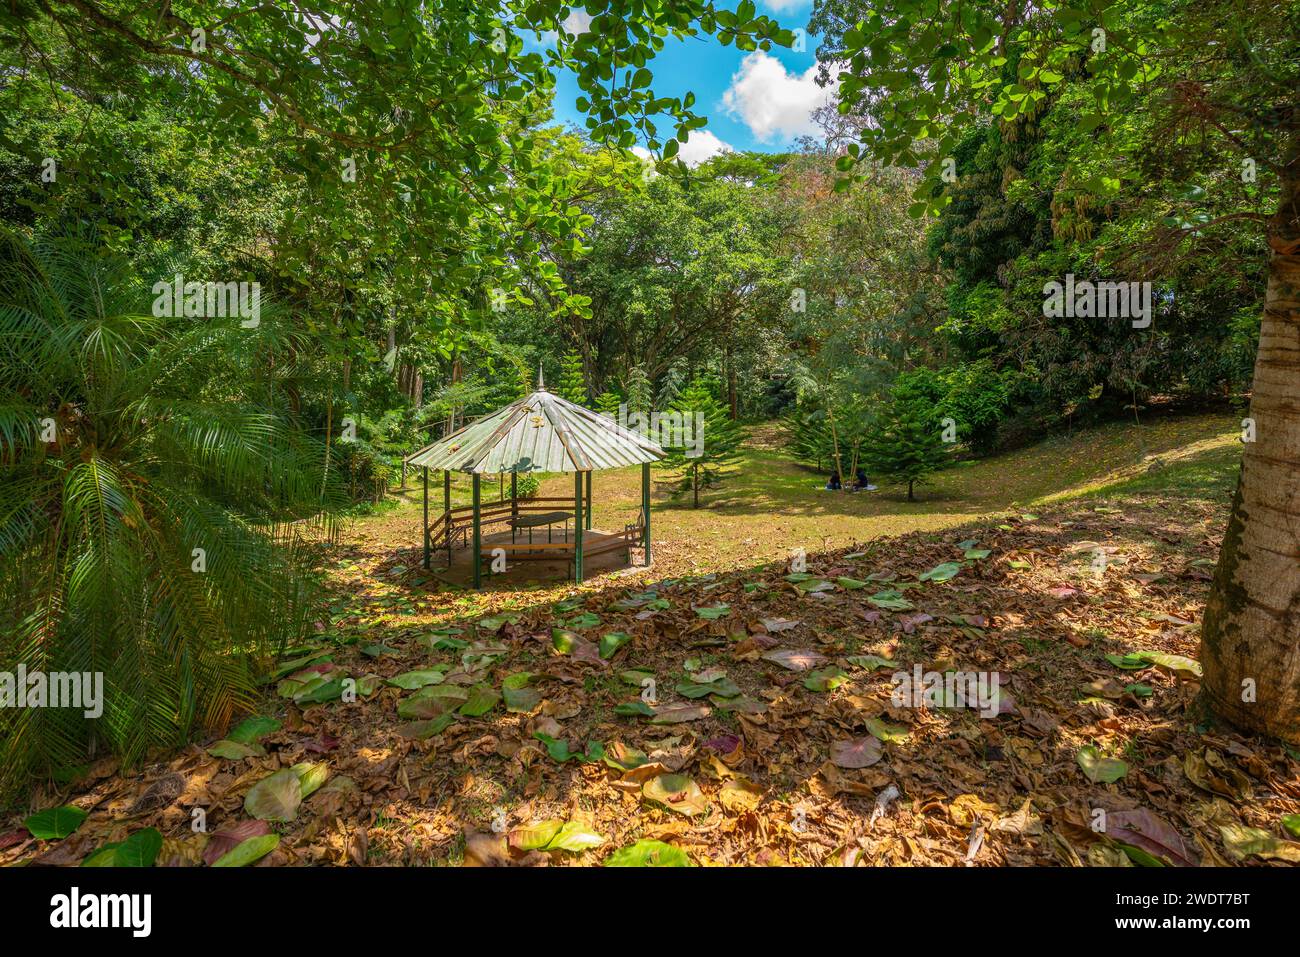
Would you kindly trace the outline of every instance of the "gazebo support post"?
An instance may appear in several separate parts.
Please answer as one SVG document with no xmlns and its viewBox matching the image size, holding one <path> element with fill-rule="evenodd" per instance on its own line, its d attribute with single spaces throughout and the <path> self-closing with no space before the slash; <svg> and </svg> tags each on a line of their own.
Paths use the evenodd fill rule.
<svg viewBox="0 0 1300 957">
<path fill-rule="evenodd" d="M 516 539 L 517 529 L 515 523 L 518 518 L 517 481 L 517 471 L 511 470 L 511 514 L 512 522 L 511 526 L 512 536 L 512 544 Z"/>
<path fill-rule="evenodd" d="M 473 473 L 472 481 L 473 523 L 473 545 L 471 559 L 473 566 L 473 584 L 475 589 L 481 588 L 481 558 L 480 554 L 481 542 L 480 516 L 481 508 L 480 496 L 481 492 L 480 473 Z"/>
<path fill-rule="evenodd" d="M 583 507 L 583 472 L 575 472 L 575 542 L 574 565 L 574 583 L 581 583 L 583 579 L 583 524 L 584 520 Z"/>
<path fill-rule="evenodd" d="M 648 566 L 652 564 L 651 553 L 650 489 L 650 463 L 643 463 L 642 470 L 642 499 L 643 533 L 644 565 Z"/>
<path fill-rule="evenodd" d="M 592 528 L 592 471 L 587 471 L 585 485 L 586 485 L 585 494 L 586 505 L 585 512 L 585 528 L 589 530 Z"/>
<path fill-rule="evenodd" d="M 444 480 L 443 484 L 444 496 L 444 524 L 446 533 L 448 568 L 452 565 L 452 553 L 453 547 L 450 497 L 450 470 L 444 470 Z"/>
<path fill-rule="evenodd" d="M 430 569 L 431 558 L 430 551 L 428 495 L 429 497 L 428 467 L 422 468 L 423 476 L 423 564 L 426 570 Z"/>
</svg>

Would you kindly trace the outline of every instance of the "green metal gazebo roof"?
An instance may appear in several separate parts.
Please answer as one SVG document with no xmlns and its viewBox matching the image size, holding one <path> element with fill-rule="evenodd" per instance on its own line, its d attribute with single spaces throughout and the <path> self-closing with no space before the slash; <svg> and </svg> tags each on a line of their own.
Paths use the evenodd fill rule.
<svg viewBox="0 0 1300 957">
<path fill-rule="evenodd" d="M 653 462 L 666 456 L 662 448 L 634 431 L 621 427 L 613 420 L 546 391 L 539 378 L 539 390 L 465 426 L 450 435 L 410 456 L 406 462 L 416 467 L 482 474 L 518 472 L 585 472 Z"/>
</svg>

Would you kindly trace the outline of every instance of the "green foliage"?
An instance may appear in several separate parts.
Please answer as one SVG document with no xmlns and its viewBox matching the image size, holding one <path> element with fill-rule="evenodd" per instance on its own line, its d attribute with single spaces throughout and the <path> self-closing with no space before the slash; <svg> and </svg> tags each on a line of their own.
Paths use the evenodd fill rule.
<svg viewBox="0 0 1300 957">
<path fill-rule="evenodd" d="M 594 407 L 595 411 L 616 418 L 619 412 L 619 408 L 623 401 L 620 395 L 615 392 L 606 391 L 597 396 Z"/>
<path fill-rule="evenodd" d="M 831 433 L 823 414 L 817 410 L 795 406 L 781 419 L 786 438 L 786 448 L 795 459 L 821 470 L 833 461 L 834 451 Z"/>
<path fill-rule="evenodd" d="M 1286 81 L 1300 78 L 1294 55 L 1295 10 L 1223 0 L 1181 6 L 1172 17 L 1167 4 L 1149 2 L 1104 5 L 1087 0 L 1064 0 L 1025 17 L 995 0 L 964 2 L 942 24 L 934 19 L 930 0 L 892 0 L 871 4 L 842 0 L 816 3 L 811 26 L 824 31 L 825 40 L 817 55 L 823 63 L 851 61 L 850 75 L 840 84 L 841 113 L 866 112 L 844 169 L 867 157 L 902 166 L 925 164 L 925 181 L 916 193 L 915 214 L 935 213 L 953 201 L 943 161 L 955 157 L 967 134 L 992 121 L 1011 124 L 1035 118 L 1063 84 L 1078 83 L 1087 92 L 1074 127 L 1091 139 L 1092 164 L 1080 163 L 1079 187 L 1094 196 L 1115 196 L 1127 174 L 1114 166 L 1116 132 L 1120 140 L 1136 107 L 1177 111 L 1178 103 L 1147 98 L 1149 92 L 1167 88 L 1171 72 L 1216 86 L 1230 112 L 1250 117 L 1258 124 L 1246 132 L 1247 156 L 1274 156 L 1287 146 L 1268 125 L 1269 104 L 1287 100 Z M 1188 51 L 1215 46 L 1215 55 L 1189 60 Z M 924 85 L 913 82 L 920 72 L 927 76 Z"/>
<path fill-rule="evenodd" d="M 949 456 L 942 438 L 942 428 L 934 405 L 923 386 L 901 378 L 893 393 L 892 399 L 880 418 L 877 429 L 868 441 L 868 459 L 874 472 L 899 482 L 907 483 L 909 501 L 914 500 L 914 486 L 947 463 Z"/>
<path fill-rule="evenodd" d="M 731 419 L 728 410 L 701 379 L 696 379 L 680 393 L 669 411 L 680 416 L 688 433 L 681 438 L 689 441 L 667 447 L 662 466 L 679 473 L 677 493 L 691 492 L 693 507 L 700 507 L 700 490 L 716 487 L 724 477 L 724 470 L 735 461 L 744 434 L 737 423 Z"/>
<path fill-rule="evenodd" d="M 516 480 L 516 494 L 519 499 L 523 499 L 535 497 L 540 489 L 541 481 L 537 475 L 531 472 L 519 474 Z"/>
<path fill-rule="evenodd" d="M 818 408 L 808 405 L 796 406 L 782 420 L 788 443 L 787 448 L 798 460 L 821 471 L 835 470 L 837 454 L 842 479 L 851 480 L 859 467 L 866 462 L 866 446 L 876 424 L 875 404 L 860 396 L 838 397 L 832 409 Z"/>
<path fill-rule="evenodd" d="M 626 398 L 629 414 L 638 413 L 648 416 L 653 404 L 653 391 L 651 382 L 642 366 L 638 364 L 629 371 L 626 382 Z"/>
<path fill-rule="evenodd" d="M 998 436 L 998 427 L 1011 402 L 1011 380 L 1015 377 L 1010 373 L 999 373 L 987 358 L 974 362 L 945 368 L 939 374 L 945 391 L 938 405 L 944 414 L 955 421 L 959 441 L 965 442 L 976 454 L 986 454 L 994 449 Z"/>
<path fill-rule="evenodd" d="M 0 793 L 11 794 L 33 774 L 62 772 L 84 762 L 94 748 L 137 761 L 152 747 L 180 745 L 199 729 L 216 730 L 255 701 L 257 668 L 266 655 L 303 635 L 311 604 L 299 534 L 319 524 L 340 499 L 324 468 L 325 449 L 297 426 L 268 357 L 307 349 L 264 303 L 259 325 L 245 329 L 236 318 L 199 320 L 150 315 L 150 298 L 126 264 L 89 242 L 63 238 L 27 242 L 6 233 L 0 240 L 0 531 L 0 671 L 99 672 L 104 676 L 102 717 L 90 718 L 76 708 L 7 708 L 0 711 Z"/>
<path fill-rule="evenodd" d="M 750 368 L 762 354 L 763 337 L 754 333 L 769 322 L 769 285 L 778 275 L 777 222 L 769 202 L 771 188 L 757 189 L 738 176 L 739 167 L 764 164 L 735 157 L 731 161 L 714 160 L 693 170 L 689 182 L 658 175 L 637 189 L 600 191 L 588 205 L 595 223 L 588 234 L 590 253 L 562 264 L 561 271 L 573 292 L 590 299 L 590 317 L 576 325 L 593 390 L 622 383 L 631 397 L 636 378 L 644 377 L 642 397 L 654 392 L 652 382 L 661 385 L 655 405 L 666 409 L 701 359 L 711 367 L 729 364 L 732 370 Z"/>
<path fill-rule="evenodd" d="M 817 57 L 832 76 L 846 62 L 852 75 L 840 86 L 840 110 L 851 144 L 839 167 L 859 186 L 872 187 L 878 162 L 923 170 L 909 212 L 930 221 L 927 249 L 946 270 L 948 316 L 939 326 L 958 364 L 988 359 L 1008 386 L 1011 418 L 1049 425 L 1067 418 L 1115 414 L 1154 395 L 1218 398 L 1248 389 L 1255 345 L 1247 328 L 1227 319 L 1260 309 L 1269 252 L 1264 234 L 1297 164 L 1300 123 L 1292 107 L 1300 70 L 1296 41 L 1300 12 L 1293 4 L 1208 0 L 1196 3 L 1095 4 L 1087 0 L 1067 0 L 1028 12 L 990 0 L 956 4 L 941 28 L 927 0 L 817 0 L 809 29 L 824 38 Z M 1042 316 L 1043 286 L 1070 273 L 1085 280 L 1153 281 L 1157 295 L 1152 327 L 1138 331 L 1123 323 Z M 993 389 L 965 413 L 973 449 L 988 448 Z M 1171 88 L 1199 90 L 1194 102 L 1168 93 Z"/>
<path fill-rule="evenodd" d="M 686 376 L 684 363 L 679 361 L 672 364 L 664 375 L 655 399 L 655 405 L 661 408 L 670 408 L 677 402 L 686 383 Z"/>
<path fill-rule="evenodd" d="M 570 352 L 565 354 L 561 360 L 561 371 L 560 378 L 555 391 L 560 396 L 569 401 L 585 407 L 589 405 L 589 401 L 584 375 L 582 359 L 578 354 Z"/>
<path fill-rule="evenodd" d="M 49 95 L 60 112 L 84 95 L 87 105 L 131 115 L 156 107 L 186 117 L 186 148 L 270 161 L 248 188 L 302 190 L 301 214 L 272 231 L 289 276 L 326 266 L 356 295 L 382 276 L 410 303 L 421 302 L 433 324 L 451 325 L 467 314 L 480 321 L 500 299 L 527 304 L 543 292 L 560 315 L 585 310 L 585 302 L 566 293 L 552 257 L 580 252 L 590 217 L 573 201 L 575 184 L 548 161 L 549 144 L 535 123 L 549 108 L 557 72 L 574 78 L 591 140 L 621 152 L 641 142 L 671 166 L 682 142 L 706 123 L 693 109 L 695 96 L 657 96 L 649 66 L 667 38 L 711 34 L 746 51 L 791 44 L 794 35 L 744 2 L 733 12 L 699 0 L 677 0 L 636 12 L 596 11 L 589 31 L 574 33 L 563 27 L 571 8 L 558 0 L 509 0 L 499 9 L 449 0 L 415 4 L 367 4 L 289 15 L 277 4 L 254 6 L 231 18 L 218 4 L 149 10 L 123 0 L 96 0 L 93 16 L 79 2 L 56 0 L 0 18 L 0 75 L 5 75 L 4 108 Z M 103 205 L 125 212 L 137 208 L 136 185 L 129 180 L 131 139 L 93 136 L 89 142 L 25 157 L 57 156 L 72 180 L 94 180 Z M 525 44 L 545 33 L 554 38 L 545 56 Z M 196 50 L 193 29 L 209 30 L 204 46 Z M 57 202 L 58 184 L 43 201 Z"/>
</svg>

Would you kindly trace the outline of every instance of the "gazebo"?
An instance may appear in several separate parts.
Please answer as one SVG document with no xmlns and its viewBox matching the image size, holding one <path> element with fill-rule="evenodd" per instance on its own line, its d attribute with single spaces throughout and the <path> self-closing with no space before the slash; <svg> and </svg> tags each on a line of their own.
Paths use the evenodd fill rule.
<svg viewBox="0 0 1300 957">
<path fill-rule="evenodd" d="M 408 457 L 407 463 L 423 469 L 423 563 L 430 569 L 432 551 L 446 548 L 449 568 L 457 536 L 472 546 L 473 586 L 480 588 L 483 561 L 504 558 L 511 562 L 568 560 L 575 583 L 583 581 L 583 558 L 614 551 L 629 553 L 634 544 L 644 548 L 644 564 L 651 564 L 650 493 L 650 463 L 666 455 L 658 445 L 608 418 L 547 391 L 539 373 L 537 391 L 471 423 Z M 612 534 L 591 529 L 592 472 L 621 466 L 642 465 L 642 504 L 637 521 Z M 529 472 L 573 472 L 574 497 L 517 499 L 517 476 Z M 481 475 L 510 475 L 510 500 L 482 505 Z M 472 475 L 472 505 L 451 508 L 450 479 L 453 471 Z M 429 523 L 429 470 L 443 471 L 443 512 Z M 508 526 L 511 541 L 483 542 L 483 524 Z M 554 526 L 564 521 L 563 541 L 554 541 Z M 533 541 L 545 529 L 547 542 Z M 570 519 L 574 526 L 571 540 L 567 529 Z"/>
</svg>

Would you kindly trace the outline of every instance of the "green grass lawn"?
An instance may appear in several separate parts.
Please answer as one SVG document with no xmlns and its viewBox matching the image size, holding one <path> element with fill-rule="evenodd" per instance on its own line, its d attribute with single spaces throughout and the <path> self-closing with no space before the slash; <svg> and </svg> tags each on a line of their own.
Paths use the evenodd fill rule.
<svg viewBox="0 0 1300 957">
<path fill-rule="evenodd" d="M 766 425 L 754 427 L 738 462 L 719 486 L 703 493 L 699 510 L 691 507 L 689 496 L 673 497 L 671 472 L 653 470 L 653 530 L 657 557 L 701 572 L 787 557 L 791 549 L 821 550 L 915 530 L 939 530 L 988 516 L 1030 510 L 1072 498 L 1134 495 L 1191 496 L 1228 502 L 1240 457 L 1237 419 L 1227 413 L 1153 417 L 1146 423 L 1119 422 L 1053 437 L 1031 447 L 990 458 L 956 463 L 917 489 L 918 501 L 908 502 L 902 485 L 865 493 L 824 492 L 825 475 L 794 461 L 782 450 L 779 429 Z M 640 469 L 635 467 L 594 474 L 594 526 L 610 530 L 633 520 L 640 505 Z M 360 521 L 394 546 L 418 544 L 421 493 L 417 474 L 394 496 L 398 506 Z M 543 496 L 572 496 L 573 482 L 570 476 L 549 476 L 542 483 Z M 453 478 L 453 504 L 468 504 L 471 498 L 468 476 Z M 442 508 L 441 475 L 430 475 L 431 512 Z M 496 500 L 500 486 L 495 478 L 483 480 L 483 500 Z"/>
</svg>

